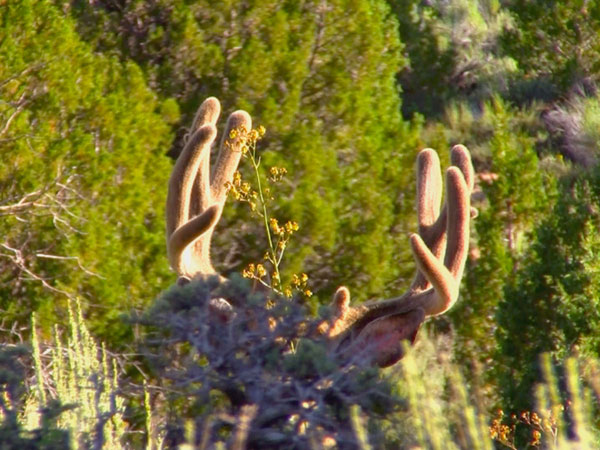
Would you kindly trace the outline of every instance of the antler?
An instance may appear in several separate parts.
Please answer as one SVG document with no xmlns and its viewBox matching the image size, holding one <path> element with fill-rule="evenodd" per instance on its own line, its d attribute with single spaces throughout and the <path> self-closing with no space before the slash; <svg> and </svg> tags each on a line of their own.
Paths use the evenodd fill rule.
<svg viewBox="0 0 600 450">
<path fill-rule="evenodd" d="M 321 324 L 319 331 L 328 335 L 333 350 L 348 356 L 358 354 L 369 357 L 374 364 L 384 367 L 394 364 L 403 357 L 405 339 L 413 343 L 422 322 L 428 317 L 442 314 L 451 308 L 456 301 L 468 251 L 470 219 L 471 215 L 470 198 L 474 181 L 474 174 L 468 149 L 461 145 L 452 147 L 451 156 L 452 166 L 446 170 L 446 202 L 440 213 L 442 186 L 439 158 L 434 150 L 426 149 L 419 153 L 417 168 L 417 199 L 418 233 L 410 236 L 411 248 L 418 267 L 416 276 L 407 292 L 396 298 L 350 307 L 350 291 L 345 287 L 339 287 L 332 302 L 333 315 L 330 321 Z"/>
<path fill-rule="evenodd" d="M 321 324 L 317 331 L 326 335 L 333 350 L 345 356 L 357 354 L 369 357 L 373 363 L 383 367 L 393 364 L 403 357 L 405 340 L 413 342 L 422 323 L 427 317 L 443 314 L 456 302 L 468 251 L 470 219 L 471 215 L 470 198 L 474 181 L 474 174 L 468 149 L 461 145 L 452 147 L 451 156 L 452 166 L 446 170 L 446 202 L 441 210 L 442 179 L 439 160 L 436 151 L 427 148 L 419 153 L 417 168 L 417 200 L 418 234 L 411 235 L 410 242 L 417 265 L 417 274 L 409 289 L 401 297 L 350 307 L 350 291 L 345 287 L 339 287 L 334 296 L 332 318 Z M 187 141 L 174 167 L 169 183 L 167 203 L 167 243 L 170 265 L 179 275 L 179 284 L 199 275 L 217 274 L 210 260 L 210 243 L 215 226 L 221 216 L 227 193 L 226 183 L 231 181 L 241 158 L 245 132 L 230 136 L 233 129 L 251 130 L 251 118 L 245 111 L 236 111 L 229 116 L 216 162 L 210 171 L 210 151 L 216 137 L 215 125 L 220 113 L 220 105 L 217 99 L 211 97 L 204 101 L 197 112 Z M 220 311 L 224 302 L 228 318 L 232 308 L 227 301 L 216 300 L 215 306 Z"/>
<path fill-rule="evenodd" d="M 251 128 L 251 118 L 247 112 L 239 110 L 229 116 L 216 162 L 210 173 L 210 151 L 216 136 L 216 125 L 221 109 L 219 102 L 216 98 L 212 97 L 205 100 L 198 109 L 186 144 L 175 164 L 169 183 L 166 210 L 167 232 L 167 246 L 170 265 L 179 275 L 179 284 L 197 275 L 217 274 L 210 260 L 210 243 L 215 226 L 221 216 L 227 193 L 225 183 L 231 181 L 242 155 L 241 148 L 244 144 L 243 137 L 230 138 L 231 130 L 242 128 L 249 132 Z"/>
</svg>

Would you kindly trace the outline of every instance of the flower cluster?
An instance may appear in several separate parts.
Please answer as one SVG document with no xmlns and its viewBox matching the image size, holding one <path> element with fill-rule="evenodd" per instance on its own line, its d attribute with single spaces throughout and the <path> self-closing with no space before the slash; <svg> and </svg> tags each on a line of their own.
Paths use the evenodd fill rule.
<svg viewBox="0 0 600 450">
<path fill-rule="evenodd" d="M 251 263 L 242 272 L 243 277 L 246 278 L 256 279 L 260 280 L 266 276 L 267 272 L 263 264 L 255 264 Z"/>
<path fill-rule="evenodd" d="M 312 291 L 307 288 L 308 280 L 308 276 L 305 272 L 299 275 L 295 274 L 292 275 L 291 284 L 284 292 L 287 297 L 291 297 L 293 290 L 300 292 L 307 297 L 312 297 Z"/>
<path fill-rule="evenodd" d="M 234 197 L 237 201 L 244 202 L 248 203 L 252 211 L 256 211 L 258 194 L 251 186 L 248 182 L 242 181 L 241 173 L 237 170 L 234 174 L 232 182 L 226 182 L 225 186 L 226 186 L 228 193 Z"/>
<path fill-rule="evenodd" d="M 286 174 L 287 174 L 287 170 L 285 168 L 281 167 L 282 168 L 273 166 L 269 170 L 270 181 L 274 183 L 281 181 Z"/>
<path fill-rule="evenodd" d="M 289 298 L 297 291 L 308 298 L 313 295 L 308 287 L 308 276 L 303 273 L 299 275 L 294 274 L 288 284 L 282 282 L 280 268 L 283 256 L 291 237 L 299 228 L 298 224 L 293 221 L 280 222 L 269 214 L 267 204 L 274 199 L 270 185 L 263 185 L 264 182 L 272 184 L 281 182 L 287 174 L 287 168 L 273 166 L 268 169 L 267 176 L 263 177 L 260 168 L 261 160 L 257 153 L 257 143 L 265 134 L 265 128 L 261 126 L 257 129 L 247 130 L 241 128 L 232 130 L 229 136 L 230 140 L 242 139 L 243 143 L 241 149 L 243 157 L 249 160 L 254 172 L 256 190 L 250 183 L 243 180 L 240 172 L 236 171 L 231 182 L 226 184 L 229 194 L 239 201 L 248 203 L 252 211 L 263 219 L 266 234 L 269 247 L 265 253 L 264 258 L 265 263 L 251 263 L 242 272 L 243 277 L 255 280 L 266 287 Z"/>
<path fill-rule="evenodd" d="M 502 410 L 498 410 L 496 418 L 492 422 L 489 428 L 490 436 L 493 440 L 495 440 L 509 448 L 514 449 L 514 433 L 516 426 L 516 422 L 513 422 L 510 426 L 503 423 L 504 413 Z"/>
<path fill-rule="evenodd" d="M 498 409 L 496 418 L 492 422 L 489 428 L 490 436 L 492 439 L 509 448 L 516 450 L 515 441 L 515 430 L 518 424 L 525 425 L 531 429 L 531 437 L 528 446 L 533 447 L 537 447 L 541 446 L 541 440 L 543 433 L 549 434 L 554 442 L 558 431 L 557 421 L 552 411 L 547 411 L 543 418 L 535 412 L 525 411 L 518 416 L 515 414 L 510 414 L 510 425 L 503 423 L 504 412 Z"/>
<path fill-rule="evenodd" d="M 265 135 L 266 129 L 262 126 L 260 126 L 256 129 L 247 130 L 243 127 L 237 128 L 231 130 L 229 136 L 229 141 L 226 142 L 226 146 L 232 147 L 232 141 L 239 139 L 244 142 L 240 147 L 242 154 L 245 155 L 249 152 L 255 152 L 257 142 Z"/>
</svg>

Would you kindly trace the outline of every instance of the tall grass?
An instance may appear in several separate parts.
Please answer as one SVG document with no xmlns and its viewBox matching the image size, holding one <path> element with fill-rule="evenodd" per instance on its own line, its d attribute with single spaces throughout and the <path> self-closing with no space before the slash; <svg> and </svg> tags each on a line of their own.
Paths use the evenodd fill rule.
<svg viewBox="0 0 600 450">
<path fill-rule="evenodd" d="M 84 322 L 79 302 L 75 302 L 75 310 L 69 301 L 68 310 L 69 316 L 68 333 L 64 333 L 57 325 L 54 329 L 54 337 L 52 345 L 48 347 L 49 361 L 44 364 L 42 356 L 43 350 L 37 338 L 35 316 L 32 320 L 32 348 L 36 378 L 35 388 L 29 392 L 30 397 L 22 417 L 25 428 L 40 427 L 40 413 L 46 406 L 49 399 L 55 399 L 68 408 L 59 415 L 57 425 L 61 428 L 69 431 L 71 448 L 121 448 L 124 443 L 126 425 L 123 419 L 125 400 L 119 393 L 117 360 L 109 356 L 104 345 L 97 342 L 91 335 Z"/>
<path fill-rule="evenodd" d="M 599 425 L 593 421 L 600 406 L 600 365 L 597 360 L 569 358 L 559 367 L 555 366 L 548 355 L 541 355 L 542 378 L 537 386 L 535 408 L 531 411 L 506 411 L 491 415 L 486 406 L 476 401 L 479 394 L 452 359 L 451 343 L 445 338 L 430 338 L 423 332 L 416 345 L 399 364 L 382 372 L 382 376 L 395 380 L 398 397 L 402 399 L 394 413 L 382 418 L 355 405 L 348 410 L 356 447 L 363 450 L 381 448 L 406 449 L 480 449 L 508 448 L 513 449 L 538 448 L 561 450 L 600 448 Z M 38 340 L 33 319 L 32 347 L 36 381 L 27 392 L 28 400 L 18 419 L 23 429 L 33 430 L 43 428 L 41 411 L 57 399 L 64 408 L 57 421 L 58 429 L 68 430 L 70 449 L 110 449 L 133 448 L 124 419 L 125 398 L 120 394 L 116 362 L 90 334 L 81 315 L 79 305 L 69 305 L 69 329 L 63 332 L 56 327 L 52 345 L 44 346 Z M 147 450 L 164 448 L 164 418 L 151 405 L 148 389 L 139 390 L 145 398 L 138 400 L 146 409 Z M 243 449 L 254 418 L 260 411 L 245 409 L 241 417 L 235 419 L 236 431 L 230 441 L 218 442 L 221 449 Z M 178 447 L 184 449 L 205 449 L 210 439 L 192 428 L 185 433 L 185 442 Z M 311 441 L 311 448 L 337 448 L 334 436 L 328 436 L 326 441 Z M 5 448 L 1 438 L 6 416 L 0 407 L 0 448 Z M 5 386 L 0 382 L 3 405 L 10 404 Z M 191 428 L 195 426 L 191 416 L 187 422 Z"/>
<path fill-rule="evenodd" d="M 467 378 L 459 366 L 451 360 L 451 344 L 444 338 L 432 339 L 423 332 L 416 345 L 395 367 L 389 369 L 397 379 L 398 389 L 406 401 L 404 408 L 393 416 L 371 424 L 371 433 L 376 433 L 383 429 L 386 436 L 387 448 L 410 449 L 483 449 L 505 448 L 512 449 L 541 448 L 554 450 L 591 449 L 600 449 L 600 424 L 595 422 L 600 404 L 600 366 L 597 360 L 570 358 L 558 367 L 554 365 L 547 354 L 540 355 L 543 376 L 536 388 L 534 406 L 531 411 L 490 411 L 490 406 L 479 400 L 483 397 L 477 390 L 475 380 Z"/>
</svg>

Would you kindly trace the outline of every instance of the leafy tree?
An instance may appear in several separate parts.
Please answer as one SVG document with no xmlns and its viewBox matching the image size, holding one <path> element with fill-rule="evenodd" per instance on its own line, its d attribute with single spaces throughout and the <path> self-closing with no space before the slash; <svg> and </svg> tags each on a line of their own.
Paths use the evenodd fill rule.
<svg viewBox="0 0 600 450">
<path fill-rule="evenodd" d="M 550 209 L 555 195 L 552 174 L 547 168 L 550 161 L 540 161 L 534 148 L 535 138 L 529 134 L 531 117 L 526 113 L 518 110 L 496 97 L 483 105 L 482 112 L 478 114 L 465 107 L 448 112 L 448 134 L 451 139 L 458 139 L 470 148 L 474 157 L 478 181 L 478 188 L 473 196 L 474 204 L 480 212 L 474 222 L 474 232 L 471 243 L 471 256 L 468 263 L 460 300 L 449 314 L 456 334 L 455 340 L 457 356 L 466 365 L 473 363 L 486 374 L 487 389 L 493 389 L 495 384 L 488 369 L 494 365 L 493 359 L 496 346 L 494 334 L 497 326 L 494 320 L 497 307 L 502 298 L 505 285 L 511 282 L 529 245 L 529 234 Z M 442 318 L 440 325 L 447 320 Z"/>
<path fill-rule="evenodd" d="M 598 332 L 600 321 L 599 265 L 597 256 L 600 249 L 600 236 L 598 228 L 600 218 L 597 208 L 600 197 L 600 180 L 597 168 L 592 175 L 581 179 L 566 179 L 561 184 L 561 194 L 553 211 L 537 228 L 532 245 L 514 281 L 506 289 L 504 299 L 499 305 L 497 316 L 498 323 L 499 357 L 502 364 L 499 382 L 505 404 L 515 410 L 531 406 L 532 392 L 535 380 L 539 378 L 538 354 L 548 351 L 555 362 L 562 363 L 567 356 L 576 355 L 584 358 L 598 355 L 600 344 Z"/>
<path fill-rule="evenodd" d="M 438 0 L 425 2 L 418 0 L 388 0 L 399 20 L 399 30 L 410 64 L 400 72 L 399 77 L 403 92 L 403 109 L 405 116 L 418 112 L 432 118 L 441 116 L 450 101 L 467 100 L 477 105 L 495 93 L 504 92 L 516 68 L 514 59 L 501 52 L 500 37 L 504 29 L 511 27 L 512 21 L 510 16 L 497 0 Z"/>
<path fill-rule="evenodd" d="M 596 2 L 591 2 L 576 0 L 559 1 L 555 0 L 550 1 L 508 0 L 504 5 L 515 19 L 515 26 L 507 30 L 502 40 L 503 48 L 518 62 L 519 68 L 525 78 L 549 79 L 558 89 L 558 93 L 563 93 L 576 84 L 585 80 L 597 82 L 600 65 L 600 45 L 597 38 L 600 27 L 600 5 Z"/>
<path fill-rule="evenodd" d="M 409 230 L 408 206 L 410 195 L 413 162 L 418 148 L 418 122 L 414 126 L 402 120 L 395 75 L 405 64 L 394 18 L 384 1 L 344 0 L 297 2 L 264 1 L 258 2 L 220 2 L 171 0 L 163 2 L 123 2 L 117 9 L 112 2 L 70 2 L 70 11 L 77 20 L 80 33 L 102 52 L 117 52 L 142 66 L 150 84 L 163 96 L 177 96 L 185 122 L 202 99 L 210 94 L 220 98 L 227 112 L 234 107 L 248 109 L 257 124 L 266 126 L 263 163 L 285 167 L 292 176 L 278 193 L 280 216 L 299 222 L 299 246 L 288 251 L 288 272 L 298 272 L 301 267 L 312 276 L 311 290 L 331 293 L 341 282 L 360 289 L 363 297 L 379 294 L 399 278 L 403 284 L 413 267 L 403 234 L 398 240 L 398 230 Z M 246 263 L 261 260 L 264 250 L 254 244 L 260 231 L 241 209 L 226 208 L 225 226 L 215 239 L 215 261 L 224 261 L 223 271 L 241 270 Z"/>
<path fill-rule="evenodd" d="M 146 86 L 142 72 L 132 63 L 96 54 L 79 39 L 72 22 L 49 2 L 24 1 L 7 3 L 0 10 L 0 22 L 3 32 L 0 46 L 0 145 L 3 161 L 0 171 L 0 233 L 3 237 L 0 246 L 0 307 L 8 324 L 28 322 L 31 311 L 39 310 L 40 323 L 46 326 L 65 313 L 65 297 L 80 297 L 85 311 L 92 319 L 93 329 L 114 343 L 121 342 L 132 330 L 121 325 L 117 316 L 133 307 L 140 307 L 170 280 L 163 248 L 163 208 L 170 163 L 162 154 L 170 139 L 169 129 L 160 113 L 163 105 Z"/>
</svg>

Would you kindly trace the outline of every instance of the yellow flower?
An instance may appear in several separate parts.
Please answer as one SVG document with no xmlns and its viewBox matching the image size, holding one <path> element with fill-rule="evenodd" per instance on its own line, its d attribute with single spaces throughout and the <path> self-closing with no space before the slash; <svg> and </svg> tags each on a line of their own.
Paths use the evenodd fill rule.
<svg viewBox="0 0 600 450">
<path fill-rule="evenodd" d="M 281 233 L 281 229 L 277 220 L 278 219 L 272 218 L 269 219 L 269 224 L 271 229 L 274 233 L 279 234 Z"/>
<path fill-rule="evenodd" d="M 287 175 L 287 169 L 274 166 L 269 169 L 269 171 L 270 177 L 273 182 L 277 182 L 281 180 L 286 173 Z"/>
<path fill-rule="evenodd" d="M 530 444 L 530 445 L 534 446 L 538 446 L 540 443 L 541 433 L 537 430 L 533 430 L 532 435 L 532 440 Z"/>
<path fill-rule="evenodd" d="M 291 281 L 292 285 L 297 286 L 301 283 L 300 282 L 299 277 L 295 274 L 292 275 L 292 279 Z"/>
<path fill-rule="evenodd" d="M 262 264 L 257 264 L 256 269 L 257 276 L 261 278 L 265 276 L 266 274 L 266 270 Z"/>
<path fill-rule="evenodd" d="M 249 264 L 242 272 L 242 276 L 245 278 L 252 278 L 254 277 L 255 269 L 255 265 L 253 264 Z"/>
<path fill-rule="evenodd" d="M 233 177 L 233 184 L 237 186 L 239 186 L 241 182 L 241 174 L 239 171 L 235 171 Z"/>
<path fill-rule="evenodd" d="M 299 229 L 299 227 L 297 223 L 293 221 L 289 221 L 285 223 L 285 228 L 288 233 L 291 234 Z"/>
<path fill-rule="evenodd" d="M 273 331 L 275 328 L 277 324 L 277 322 L 271 315 L 268 319 L 269 327 L 270 331 Z"/>
</svg>

